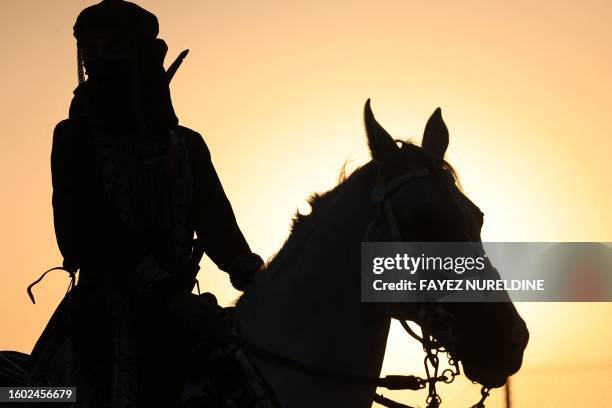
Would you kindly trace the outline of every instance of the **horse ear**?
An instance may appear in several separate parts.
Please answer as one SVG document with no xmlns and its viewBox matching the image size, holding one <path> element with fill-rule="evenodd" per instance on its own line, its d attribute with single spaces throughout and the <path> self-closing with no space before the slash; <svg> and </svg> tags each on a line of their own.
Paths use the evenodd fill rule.
<svg viewBox="0 0 612 408">
<path fill-rule="evenodd" d="M 440 108 L 437 108 L 427 121 L 424 132 L 422 142 L 422 149 L 433 155 L 443 158 L 449 143 L 449 133 L 446 125 L 443 120 Z"/>
<path fill-rule="evenodd" d="M 376 161 L 381 162 L 387 161 L 395 155 L 400 150 L 393 139 L 385 129 L 379 124 L 375 118 L 370 105 L 370 98 L 366 102 L 364 110 L 364 119 L 368 142 L 372 158 Z"/>
</svg>

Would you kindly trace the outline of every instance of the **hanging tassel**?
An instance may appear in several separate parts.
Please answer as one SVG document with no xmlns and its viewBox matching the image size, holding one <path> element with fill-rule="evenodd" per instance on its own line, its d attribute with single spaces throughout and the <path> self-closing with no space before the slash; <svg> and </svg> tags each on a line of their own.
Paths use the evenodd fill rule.
<svg viewBox="0 0 612 408">
<path fill-rule="evenodd" d="M 36 304 L 35 299 L 32 290 L 35 285 L 41 282 L 48 273 L 52 271 L 59 270 L 65 271 L 69 274 L 71 279 L 68 287 L 67 294 L 74 287 L 76 278 L 75 276 L 75 272 L 67 270 L 63 267 L 54 267 L 44 272 L 37 280 L 36 280 L 30 284 L 27 288 L 27 293 L 33 304 Z"/>
</svg>

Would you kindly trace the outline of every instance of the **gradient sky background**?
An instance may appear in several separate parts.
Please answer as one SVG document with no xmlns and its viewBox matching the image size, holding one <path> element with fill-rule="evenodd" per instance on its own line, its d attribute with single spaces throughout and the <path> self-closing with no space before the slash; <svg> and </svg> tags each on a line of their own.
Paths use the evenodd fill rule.
<svg viewBox="0 0 612 408">
<path fill-rule="evenodd" d="M 148 0 L 139 3 L 160 18 L 160 36 L 169 44 L 168 64 L 184 47 L 192 50 L 172 84 L 174 105 L 182 123 L 204 134 L 214 162 L 252 248 L 266 258 L 274 254 L 287 236 L 290 219 L 297 207 L 306 212 L 305 197 L 333 186 L 345 160 L 352 169 L 368 160 L 362 123 L 362 105 L 369 96 L 379 120 L 393 136 L 419 139 L 426 120 L 436 106 L 441 106 L 452 137 L 447 157 L 458 170 L 466 193 L 486 212 L 483 241 L 612 241 L 612 181 L 610 172 L 612 87 L 612 2 L 600 1 L 429 2 L 340 0 L 299 2 L 274 0 L 221 2 Z M 93 3 L 73 0 L 35 1 L 0 0 L 0 35 L 2 43 L 0 66 L 0 178 L 2 186 L 0 252 L 2 258 L 0 320 L 0 348 L 29 351 L 67 286 L 66 275 L 49 276 L 36 290 L 38 304 L 31 306 L 24 288 L 45 270 L 61 263 L 53 232 L 49 159 L 53 126 L 66 116 L 76 80 L 76 55 L 72 27 L 79 10 Z M 523 371 L 513 378 L 514 407 L 610 406 L 612 375 L 612 304 L 519 304 L 532 333 Z M 385 362 L 385 372 L 421 371 L 422 352 L 393 325 Z M 201 285 L 228 305 L 236 296 L 226 277 L 206 259 L 200 278 Z M 448 406 L 465 406 L 477 400 L 479 388 L 463 378 L 440 391 Z M 423 394 L 385 392 L 412 404 L 424 401 Z M 501 407 L 502 391 L 496 391 L 489 406 Z"/>
</svg>

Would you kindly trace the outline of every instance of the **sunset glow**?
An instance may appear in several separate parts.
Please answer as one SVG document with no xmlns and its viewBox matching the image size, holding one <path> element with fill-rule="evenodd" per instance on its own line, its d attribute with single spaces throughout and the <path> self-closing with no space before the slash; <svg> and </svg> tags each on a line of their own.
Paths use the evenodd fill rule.
<svg viewBox="0 0 612 408">
<path fill-rule="evenodd" d="M 486 213 L 482 241 L 612 241 L 612 180 L 609 165 L 612 148 L 612 24 L 612 1 L 486 2 L 330 1 L 236 1 L 232 2 L 143 0 L 138 3 L 158 16 L 161 37 L 170 45 L 166 65 L 186 47 L 191 51 L 172 83 L 173 103 L 181 124 L 202 133 L 241 227 L 252 249 L 266 258 L 274 255 L 286 238 L 294 211 L 309 211 L 305 201 L 312 192 L 333 188 L 344 163 L 349 171 L 369 160 L 362 118 L 363 103 L 370 97 L 378 119 L 394 137 L 419 142 L 426 120 L 439 105 L 451 135 L 447 158 L 458 171 L 465 192 Z M 54 125 L 66 117 L 77 79 L 76 52 L 72 29 L 77 13 L 91 2 L 71 0 L 41 1 L 1 0 L 0 5 L 0 34 L 3 39 L 0 84 L 1 140 L 0 180 L 4 190 L 1 206 L 3 271 L 0 275 L 3 299 L 0 309 L 0 348 L 29 352 L 69 283 L 67 277 L 58 272 L 36 287 L 37 305 L 31 305 L 24 288 L 45 270 L 61 263 L 53 228 L 49 158 Z M 552 304 L 517 304 L 532 334 L 522 369 L 512 380 L 513 398 L 519 408 L 594 406 L 609 406 L 612 377 L 611 304 Z M 421 372 L 423 353 L 394 323 L 390 334 L 383 372 L 387 373 Z M 231 288 L 228 277 L 205 258 L 199 278 L 202 289 L 216 294 L 221 304 L 230 305 L 240 293 Z M 480 389 L 463 377 L 440 392 L 450 408 L 476 403 Z M 423 403 L 425 394 L 384 392 L 409 404 Z M 495 390 L 487 407 L 502 407 L 503 390 Z"/>
</svg>

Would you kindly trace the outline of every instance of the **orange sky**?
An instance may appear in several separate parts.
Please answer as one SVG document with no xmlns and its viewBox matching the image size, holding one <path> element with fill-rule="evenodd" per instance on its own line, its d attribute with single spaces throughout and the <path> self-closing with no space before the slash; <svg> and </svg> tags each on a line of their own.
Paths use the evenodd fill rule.
<svg viewBox="0 0 612 408">
<path fill-rule="evenodd" d="M 173 101 L 182 123 L 204 134 L 215 164 L 251 246 L 266 258 L 283 243 L 291 216 L 309 194 L 334 186 L 341 166 L 348 159 L 352 168 L 368 160 L 360 111 L 366 98 L 371 97 L 378 118 L 394 136 L 418 138 L 431 111 L 440 105 L 452 136 L 447 157 L 458 170 L 467 193 L 485 212 L 484 241 L 612 241 L 612 181 L 608 164 L 612 143 L 612 47 L 612 3 L 605 1 L 488 2 L 332 1 L 153 1 L 139 2 L 160 18 L 161 37 L 170 45 L 169 61 L 184 48 L 192 50 L 173 82 Z M 67 285 L 66 276 L 51 276 L 36 288 L 39 305 L 30 305 L 24 287 L 46 269 L 61 262 L 53 233 L 49 160 L 53 125 L 65 117 L 76 80 L 75 48 L 71 30 L 77 13 L 90 2 L 61 0 L 47 1 L 0 0 L 0 36 L 3 40 L 0 70 L 0 178 L 3 191 L 0 244 L 4 271 L 0 275 L 3 300 L 0 306 L 0 349 L 29 350 Z M 589 384 L 584 393 L 591 394 L 590 387 L 612 383 L 611 305 L 521 304 L 519 308 L 533 331 L 524 369 L 514 380 L 514 395 L 519 407 L 603 405 L 612 395 L 602 389 L 590 396 L 576 391 L 573 384 Z M 393 327 L 384 369 L 419 368 L 420 353 Z M 225 276 L 206 260 L 199 281 L 226 305 L 236 297 Z M 472 404 L 479 389 L 463 379 L 446 398 L 450 406 Z M 500 391 L 491 406 L 501 406 Z"/>
</svg>

